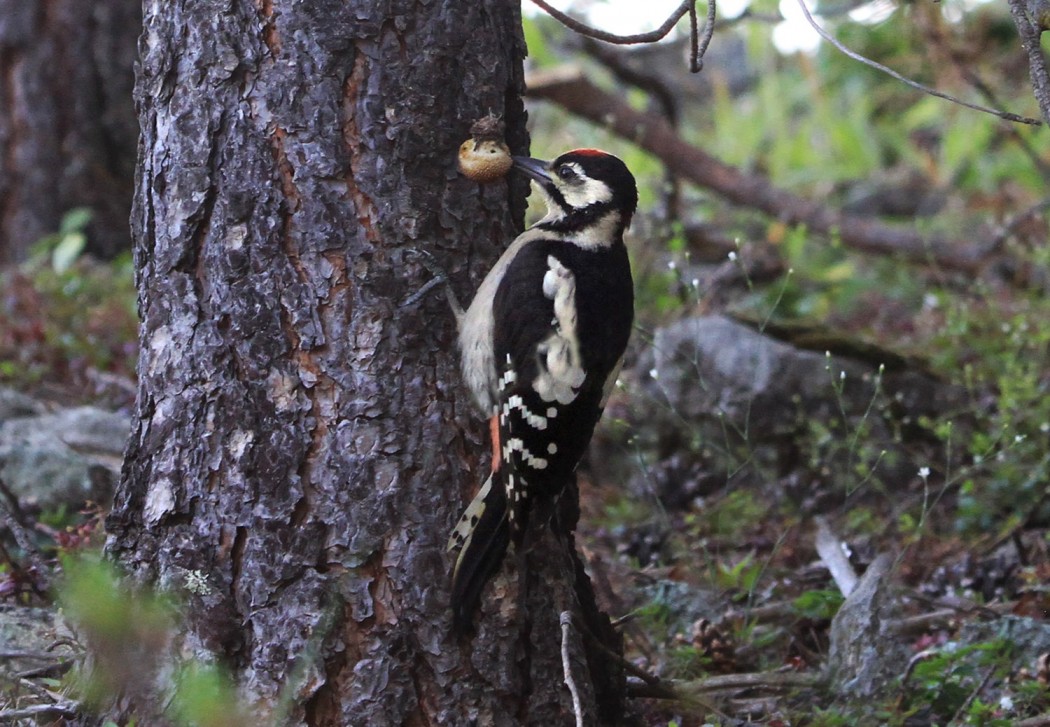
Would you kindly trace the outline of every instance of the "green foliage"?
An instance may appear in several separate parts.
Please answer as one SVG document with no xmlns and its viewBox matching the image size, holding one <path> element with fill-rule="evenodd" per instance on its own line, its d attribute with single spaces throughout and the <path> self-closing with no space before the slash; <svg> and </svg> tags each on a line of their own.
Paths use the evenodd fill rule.
<svg viewBox="0 0 1050 727">
<path fill-rule="evenodd" d="M 121 692 L 149 696 L 167 705 L 167 715 L 175 725 L 187 727 L 240 727 L 255 723 L 241 703 L 230 679 L 218 665 L 191 660 L 183 663 L 172 683 L 164 688 L 155 678 L 164 668 L 175 632 L 179 609 L 173 598 L 130 586 L 111 565 L 96 554 L 62 558 L 64 578 L 60 588 L 58 601 L 80 639 L 90 646 L 94 658 L 90 670 L 83 667 L 71 673 L 70 688 L 88 706 L 104 708 L 108 700 Z M 157 688 L 170 690 L 170 694 L 156 695 Z"/>
<path fill-rule="evenodd" d="M 907 684 L 911 704 L 915 707 L 927 707 L 943 719 L 949 719 L 962 711 L 963 724 L 1007 727 L 1012 721 L 1008 719 L 995 719 L 987 705 L 981 702 L 975 691 L 994 678 L 1001 679 L 1008 675 L 1010 667 L 1009 656 L 1013 646 L 1005 639 L 952 648 L 945 648 L 916 662 Z"/>
<path fill-rule="evenodd" d="M 755 526 L 764 518 L 768 516 L 768 503 L 763 502 L 748 490 L 731 490 L 723 497 L 710 503 L 703 510 L 700 516 L 699 524 L 703 533 L 719 536 L 732 536 Z"/>
<path fill-rule="evenodd" d="M 79 207 L 71 210 L 64 215 L 61 221 L 59 231 L 41 239 L 33 246 L 32 254 L 35 259 L 48 258 L 55 273 L 60 274 L 68 271 L 84 250 L 87 240 L 84 230 L 91 221 L 93 214 L 89 208 Z"/>
<path fill-rule="evenodd" d="M 801 616 L 815 620 L 828 619 L 832 618 L 838 610 L 844 599 L 840 592 L 836 590 L 817 589 L 807 591 L 793 600 L 792 605 L 793 610 Z"/>
<path fill-rule="evenodd" d="M 171 703 L 170 713 L 180 724 L 195 727 L 227 727 L 231 725 L 249 725 L 248 716 L 240 706 L 238 696 L 230 679 L 221 669 L 213 665 L 191 664 L 180 672 L 177 678 L 174 697 Z"/>
<path fill-rule="evenodd" d="M 65 216 L 60 231 L 41 240 L 34 248 L 30 260 L 20 268 L 0 272 L 0 288 L 6 293 L 0 301 L 0 384 L 31 386 L 43 381 L 78 382 L 89 369 L 112 372 L 130 378 L 134 369 L 137 322 L 132 258 L 126 254 L 109 263 L 100 263 L 80 255 L 84 244 L 83 229 L 90 219 L 90 211 L 78 208 Z"/>
<path fill-rule="evenodd" d="M 735 593 L 739 597 L 745 597 L 751 594 L 755 588 L 764 570 L 764 565 L 756 560 L 754 554 L 750 553 L 733 565 L 726 562 L 717 563 L 716 583 L 722 590 Z"/>
<path fill-rule="evenodd" d="M 974 425 L 961 430 L 943 423 L 934 429 L 956 460 L 946 463 L 950 474 L 959 485 L 957 524 L 963 531 L 1004 532 L 1034 514 L 1047 501 L 1050 460 L 1046 445 L 1050 424 L 1050 302 L 1035 294 L 1020 300 L 960 300 L 949 306 L 943 340 L 938 341 L 936 361 L 941 368 L 963 372 L 963 381 L 970 390 L 975 406 L 967 413 Z"/>
</svg>

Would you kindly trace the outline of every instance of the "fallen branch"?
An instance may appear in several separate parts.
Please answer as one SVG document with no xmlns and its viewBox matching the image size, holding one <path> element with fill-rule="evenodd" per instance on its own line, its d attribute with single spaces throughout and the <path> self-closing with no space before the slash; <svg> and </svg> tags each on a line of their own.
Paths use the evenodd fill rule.
<svg viewBox="0 0 1050 727">
<path fill-rule="evenodd" d="M 822 561 L 828 569 L 843 597 L 848 598 L 856 586 L 858 578 L 842 549 L 840 540 L 831 530 L 826 520 L 822 517 L 816 517 L 816 523 L 815 548 Z"/>
<path fill-rule="evenodd" d="M 753 208 L 786 223 L 804 225 L 817 233 L 838 235 L 844 245 L 858 251 L 882 255 L 896 255 L 913 262 L 934 264 L 948 270 L 973 274 L 979 271 L 994 245 L 978 246 L 963 240 L 923 235 L 913 230 L 889 226 L 866 218 L 846 214 L 779 188 L 761 175 L 748 174 L 685 142 L 663 118 L 633 110 L 623 99 L 599 89 L 574 67 L 528 75 L 527 95 L 556 103 L 572 113 L 605 127 L 655 155 L 674 173 L 723 197 L 732 203 Z"/>
<path fill-rule="evenodd" d="M 72 702 L 59 702 L 61 703 L 31 705 L 26 707 L 0 710 L 0 723 L 5 723 L 20 719 L 24 719 L 49 715 L 56 715 L 62 717 L 75 717 L 79 712 L 79 705 Z"/>
<path fill-rule="evenodd" d="M 667 684 L 679 694 L 693 696 L 716 692 L 750 689 L 780 690 L 817 687 L 825 683 L 825 677 L 818 673 L 783 671 L 759 672 L 711 676 L 701 679 L 685 681 L 672 681 Z"/>
</svg>

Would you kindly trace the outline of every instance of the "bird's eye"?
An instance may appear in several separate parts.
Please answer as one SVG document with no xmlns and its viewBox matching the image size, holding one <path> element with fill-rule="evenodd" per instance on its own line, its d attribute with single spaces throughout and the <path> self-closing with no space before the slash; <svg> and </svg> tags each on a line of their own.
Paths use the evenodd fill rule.
<svg viewBox="0 0 1050 727">
<path fill-rule="evenodd" d="M 568 181 L 576 177 L 576 172 L 572 167 L 565 165 L 558 167 L 556 172 L 559 178 L 564 181 Z"/>
</svg>

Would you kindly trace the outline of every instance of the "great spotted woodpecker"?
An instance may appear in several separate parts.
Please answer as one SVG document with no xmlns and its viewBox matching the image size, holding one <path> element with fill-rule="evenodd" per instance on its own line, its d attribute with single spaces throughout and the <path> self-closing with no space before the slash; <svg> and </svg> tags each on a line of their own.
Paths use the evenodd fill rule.
<svg viewBox="0 0 1050 727">
<path fill-rule="evenodd" d="M 462 373 L 480 410 L 490 419 L 493 451 L 492 472 L 452 532 L 447 548 L 458 556 L 453 571 L 452 604 L 455 628 L 461 632 L 469 629 L 483 588 L 500 566 L 510 541 L 520 550 L 530 514 L 549 516 L 552 503 L 570 485 L 620 369 L 633 320 L 633 285 L 623 234 L 637 206 L 635 179 L 621 160 L 600 150 L 580 149 L 563 154 L 552 162 L 514 156 L 513 165 L 533 179 L 548 208 L 546 216 L 518 237 L 484 278 L 468 310 L 458 315 Z"/>
</svg>

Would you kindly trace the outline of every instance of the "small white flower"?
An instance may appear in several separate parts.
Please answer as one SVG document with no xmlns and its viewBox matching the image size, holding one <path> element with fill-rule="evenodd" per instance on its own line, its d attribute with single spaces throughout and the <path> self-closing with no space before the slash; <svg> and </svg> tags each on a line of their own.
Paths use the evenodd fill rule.
<svg viewBox="0 0 1050 727">
<path fill-rule="evenodd" d="M 1015 443 L 1020 443 L 1024 441 L 1026 435 L 1020 434 L 1017 435 L 1015 435 L 1014 440 Z"/>
<path fill-rule="evenodd" d="M 694 288 L 698 288 L 699 286 L 699 282 L 698 278 L 693 278 L 691 282 L 691 283 Z"/>
<path fill-rule="evenodd" d="M 658 378 L 658 370 L 654 367 L 649 370 L 649 374 L 651 378 L 656 379 Z"/>
<path fill-rule="evenodd" d="M 999 704 L 999 708 L 1005 712 L 1013 712 L 1015 707 L 1013 699 L 1008 695 L 1004 695 L 1000 697 Z"/>
<path fill-rule="evenodd" d="M 1050 432 L 1050 422 L 1043 422 L 1040 426 L 1039 428 L 1041 432 L 1045 433 Z"/>
<path fill-rule="evenodd" d="M 673 259 L 667 263 L 668 268 L 671 270 L 675 270 L 676 268 L 676 263 Z"/>
<path fill-rule="evenodd" d="M 730 251 L 728 254 L 728 259 L 731 261 L 736 261 L 737 259 L 737 253 L 734 251 Z"/>
<path fill-rule="evenodd" d="M 928 466 L 923 466 L 918 471 L 919 478 L 926 479 L 929 477 L 931 471 Z"/>
</svg>

